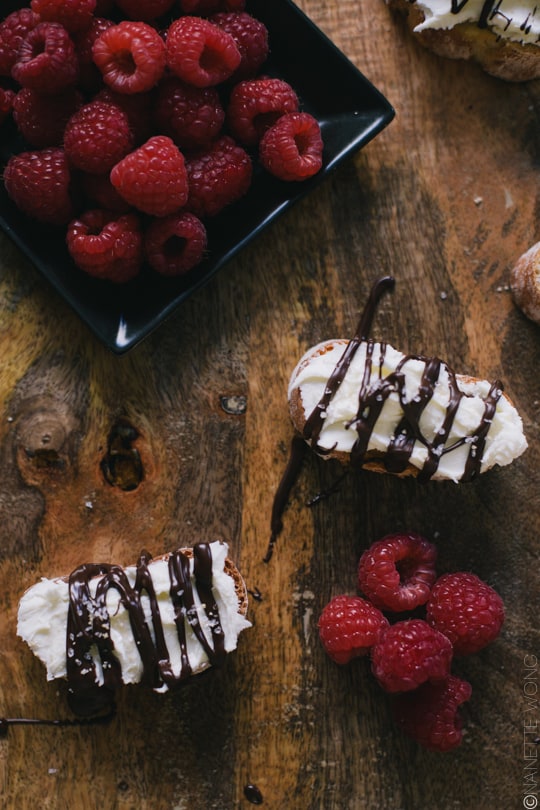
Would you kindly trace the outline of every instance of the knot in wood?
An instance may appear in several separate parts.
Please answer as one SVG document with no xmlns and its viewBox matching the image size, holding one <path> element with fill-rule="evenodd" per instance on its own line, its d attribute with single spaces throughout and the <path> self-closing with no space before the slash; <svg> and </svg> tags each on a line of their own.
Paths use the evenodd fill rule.
<svg viewBox="0 0 540 810">
<path fill-rule="evenodd" d="M 101 462 L 101 469 L 106 480 L 110 484 L 124 491 L 133 491 L 139 486 L 144 476 L 143 464 L 138 449 L 133 445 L 139 436 L 139 432 L 127 420 L 120 420 L 113 427 L 109 433 L 107 451 Z"/>
<path fill-rule="evenodd" d="M 23 453 L 23 457 L 37 469 L 58 470 L 66 467 L 67 458 L 70 454 L 70 438 L 74 427 L 73 420 L 66 414 L 52 410 L 36 410 L 22 417 L 17 427 L 16 438 L 18 450 Z"/>
</svg>

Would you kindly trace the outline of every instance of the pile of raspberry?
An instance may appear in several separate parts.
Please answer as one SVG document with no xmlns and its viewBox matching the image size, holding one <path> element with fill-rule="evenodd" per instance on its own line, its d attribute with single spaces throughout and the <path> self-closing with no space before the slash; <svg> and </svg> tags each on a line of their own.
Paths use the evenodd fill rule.
<svg viewBox="0 0 540 810">
<path fill-rule="evenodd" d="M 161 275 L 180 276 L 198 265 L 207 256 L 207 221 L 248 193 L 256 164 L 282 181 L 301 181 L 316 174 L 322 167 L 323 144 L 318 120 L 302 110 L 295 90 L 285 81 L 261 73 L 270 50 L 267 27 L 246 11 L 246 0 L 33 0 L 0 21 L 0 127 L 11 118 L 26 146 L 10 158 L 2 175 L 7 193 L 22 212 L 41 222 L 66 229 L 66 245 L 76 265 L 92 276 L 118 283 L 134 279 L 145 264 Z"/>
<path fill-rule="evenodd" d="M 499 595 L 476 575 L 467 572 L 449 573 L 438 576 L 436 570 L 437 551 L 435 545 L 417 533 L 386 535 L 362 554 L 358 567 L 358 587 L 362 595 L 338 595 L 323 608 L 318 624 L 320 639 L 327 654 L 337 663 L 343 665 L 360 656 L 370 656 L 373 675 L 381 687 L 393 696 L 393 716 L 399 728 L 429 750 L 443 752 L 455 749 L 462 742 L 463 722 L 459 709 L 471 697 L 472 689 L 470 683 L 450 672 L 454 656 L 466 656 L 481 650 L 498 636 L 504 620 L 504 605 Z"/>
</svg>

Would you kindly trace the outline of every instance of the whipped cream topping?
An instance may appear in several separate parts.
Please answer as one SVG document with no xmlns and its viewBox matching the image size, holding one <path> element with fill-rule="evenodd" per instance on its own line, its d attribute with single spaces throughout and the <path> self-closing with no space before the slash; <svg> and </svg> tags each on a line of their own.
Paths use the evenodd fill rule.
<svg viewBox="0 0 540 810">
<path fill-rule="evenodd" d="M 534 0 L 411 0 L 424 12 L 425 20 L 414 28 L 418 32 L 429 28 L 440 29 L 450 29 L 461 23 L 474 23 L 492 30 L 497 36 L 524 44 L 540 45 L 540 5 Z"/>
<path fill-rule="evenodd" d="M 110 663 L 97 646 L 105 639 L 95 628 L 106 626 L 112 647 L 112 659 L 121 669 L 121 682 L 127 684 L 138 683 L 148 676 L 143 659 L 144 653 L 134 634 L 132 619 L 138 622 L 138 615 L 134 616 L 133 603 L 141 614 L 140 619 L 150 644 L 154 644 L 159 665 L 166 668 L 166 674 L 151 683 L 157 690 L 165 691 L 170 684 L 209 668 L 218 646 L 223 654 L 236 649 L 238 634 L 252 625 L 240 612 L 234 579 L 224 570 L 229 546 L 225 543 L 217 541 L 203 545 L 205 571 L 200 583 L 197 578 L 196 557 L 174 552 L 184 567 L 192 604 L 187 605 L 180 594 L 175 604 L 171 596 L 171 581 L 170 556 L 145 561 L 144 570 L 149 576 L 141 587 L 141 565 L 120 568 L 105 566 L 111 571 L 88 579 L 89 595 L 74 599 L 72 578 L 43 579 L 27 590 L 20 600 L 18 612 L 18 634 L 29 646 L 46 667 L 48 680 L 69 677 L 68 657 L 78 654 L 68 631 L 68 613 L 73 610 L 80 616 L 85 609 L 94 629 L 88 631 L 90 646 L 78 676 L 86 676 L 90 671 L 97 686 L 106 685 Z M 83 566 L 75 572 L 77 582 L 83 582 Z M 149 593 L 152 589 L 155 595 L 154 609 Z M 165 647 L 156 637 L 162 632 Z M 104 603 L 97 595 L 100 587 Z M 212 589 L 203 595 L 205 585 Z"/>
<path fill-rule="evenodd" d="M 323 342 L 307 351 L 293 372 L 289 386 L 289 401 L 297 388 L 307 422 L 304 437 L 316 452 L 323 456 L 336 452 L 351 454 L 362 464 L 366 455 L 373 451 L 394 459 L 396 468 L 387 465 L 388 472 L 400 472 L 410 463 L 426 478 L 437 480 L 467 480 L 496 465 L 504 466 L 523 453 L 527 445 L 520 416 L 498 385 L 457 375 L 444 363 L 436 359 L 404 355 L 389 345 L 368 340 L 360 340 L 354 354 L 343 363 L 344 352 L 350 344 L 345 339 Z M 314 418 L 317 426 L 314 434 L 309 424 Z M 335 377 L 341 363 L 341 375 Z"/>
</svg>

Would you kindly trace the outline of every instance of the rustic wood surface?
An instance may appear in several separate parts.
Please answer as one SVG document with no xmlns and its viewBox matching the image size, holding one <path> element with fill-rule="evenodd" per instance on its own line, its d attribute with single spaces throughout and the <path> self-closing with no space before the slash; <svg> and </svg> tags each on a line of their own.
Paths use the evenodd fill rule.
<svg viewBox="0 0 540 810">
<path fill-rule="evenodd" d="M 276 223 L 143 343 L 120 358 L 102 346 L 3 234 L 0 245 L 0 717 L 67 715 L 63 686 L 45 681 L 43 667 L 16 636 L 16 605 L 24 589 L 42 576 L 67 574 L 77 564 L 98 559 L 132 563 L 143 545 L 156 554 L 199 540 L 226 538 L 251 590 L 250 629 L 223 669 L 203 676 L 178 693 L 162 696 L 134 688 L 119 694 L 117 717 L 105 728 L 13 727 L 0 743 L 1 805 L 10 810 L 207 810 L 251 807 L 244 786 L 257 784 L 268 810 L 403 810 L 522 807 L 527 785 L 536 796 L 538 775 L 523 725 L 539 720 L 537 704 L 526 702 L 525 678 L 537 685 L 538 628 L 540 333 L 513 305 L 508 287 L 510 267 L 539 238 L 540 83 L 514 85 L 489 77 L 474 65 L 441 60 L 418 47 L 381 0 L 303 0 L 299 4 L 395 106 L 396 118 L 383 133 Z M 522 414 L 530 446 L 523 458 L 468 485 L 427 484 L 367 473 L 349 476 L 333 496 L 308 509 L 306 501 L 336 480 L 338 468 L 309 456 L 293 494 L 272 560 L 264 564 L 272 499 L 285 463 L 292 431 L 287 412 L 286 387 L 290 372 L 305 349 L 324 338 L 351 335 L 372 282 L 382 273 L 396 276 L 396 288 L 379 309 L 373 333 L 401 349 L 440 355 L 460 372 L 501 379 Z M 455 671 L 473 684 L 473 697 L 464 712 L 467 730 L 462 747 L 447 756 L 425 752 L 394 729 L 388 703 L 363 660 L 341 669 L 326 659 L 317 639 L 317 616 L 332 594 L 354 592 L 357 557 L 371 541 L 399 528 L 419 531 L 438 542 L 440 571 L 470 569 L 490 582 L 507 602 L 507 619 L 500 638 L 481 653 L 456 662 Z M 135 429 L 126 459 L 140 461 L 143 479 L 131 492 L 107 482 L 101 468 L 112 432 L 126 424 Z M 246 397 L 247 410 L 228 414 L 222 397 Z"/>
</svg>

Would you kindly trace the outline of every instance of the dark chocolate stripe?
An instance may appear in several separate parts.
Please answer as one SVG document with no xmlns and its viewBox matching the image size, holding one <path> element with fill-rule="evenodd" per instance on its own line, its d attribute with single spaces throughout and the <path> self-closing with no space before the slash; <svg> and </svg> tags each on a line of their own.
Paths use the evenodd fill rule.
<svg viewBox="0 0 540 810">
<path fill-rule="evenodd" d="M 181 653 L 181 668 L 179 674 L 174 674 L 165 640 L 162 620 L 149 565 L 151 558 L 147 551 L 142 552 L 137 563 L 135 584 L 131 585 L 121 566 L 102 564 L 85 564 L 73 571 L 69 579 L 69 602 L 66 643 L 68 688 L 74 704 L 79 708 L 86 695 L 90 701 L 95 702 L 97 676 L 96 655 L 103 671 L 103 688 L 111 693 L 123 683 L 120 661 L 115 655 L 111 632 L 110 616 L 107 607 L 107 594 L 112 588 L 118 592 L 120 602 L 128 613 L 133 637 L 143 665 L 143 680 L 154 688 L 173 685 L 186 679 L 192 672 L 188 657 L 185 624 L 186 620 L 213 665 L 219 664 L 225 655 L 224 634 L 220 619 L 218 606 L 212 592 L 212 556 L 210 544 L 200 543 L 193 548 L 194 573 L 191 578 L 189 556 L 180 550 L 172 553 L 168 559 L 171 598 L 175 613 L 175 620 Z M 141 600 L 143 593 L 149 598 L 152 632 L 149 627 Z M 205 612 L 211 633 L 211 644 L 200 622 L 199 609 Z M 93 597 L 90 587 L 91 580 L 100 577 Z M 201 606 L 195 602 L 195 589 L 199 594 Z"/>
</svg>

